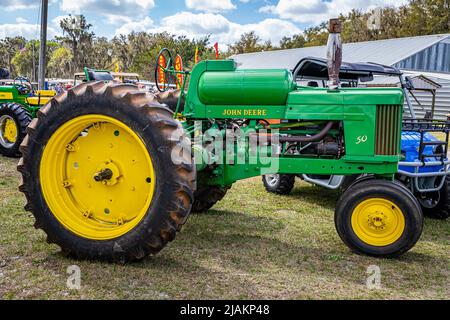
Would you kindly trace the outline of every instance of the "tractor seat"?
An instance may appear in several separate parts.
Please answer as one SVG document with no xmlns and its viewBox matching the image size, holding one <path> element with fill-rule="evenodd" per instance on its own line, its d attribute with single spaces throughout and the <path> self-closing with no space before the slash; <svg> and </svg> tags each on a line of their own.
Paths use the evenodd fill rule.
<svg viewBox="0 0 450 320">
<path fill-rule="evenodd" d="M 88 74 L 90 81 L 112 81 L 115 79 L 109 71 L 100 71 L 91 69 L 87 69 Z"/>
</svg>

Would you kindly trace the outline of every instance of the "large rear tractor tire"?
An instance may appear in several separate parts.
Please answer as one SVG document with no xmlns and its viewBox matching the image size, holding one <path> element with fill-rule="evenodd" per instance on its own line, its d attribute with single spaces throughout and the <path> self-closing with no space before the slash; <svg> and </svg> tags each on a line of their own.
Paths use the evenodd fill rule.
<svg viewBox="0 0 450 320">
<path fill-rule="evenodd" d="M 194 202 L 192 208 L 192 213 L 203 213 L 207 211 L 211 208 L 218 202 L 224 198 L 226 194 L 230 187 L 210 186 L 205 185 L 201 185 L 197 186 L 197 190 L 194 194 Z"/>
<path fill-rule="evenodd" d="M 290 194 L 295 184 L 295 175 L 283 174 L 272 174 L 268 175 L 263 175 L 262 180 L 265 188 L 267 192 L 276 194 L 281 195 L 286 195 Z"/>
<path fill-rule="evenodd" d="M 59 245 L 65 254 L 81 259 L 122 262 L 137 260 L 158 252 L 170 241 L 174 239 L 177 232 L 186 221 L 190 212 L 195 188 L 196 172 L 188 152 L 182 152 L 191 145 L 179 121 L 173 119 L 173 113 L 156 101 L 152 95 L 138 91 L 136 86 L 123 84 L 106 84 L 101 81 L 81 85 L 53 99 L 38 112 L 38 116 L 27 129 L 28 134 L 21 147 L 23 156 L 17 168 L 22 174 L 23 182 L 20 188 L 27 198 L 26 210 L 31 211 L 36 219 L 35 227 L 43 230 L 47 235 L 47 242 Z"/>
<path fill-rule="evenodd" d="M 444 184 L 441 190 L 437 192 L 432 194 L 426 199 L 419 199 L 419 202 L 421 202 L 423 211 L 425 215 L 433 219 L 446 220 L 450 215 L 450 176 L 446 176 Z"/>
<path fill-rule="evenodd" d="M 158 92 L 155 96 L 157 101 L 161 104 L 163 104 L 167 106 L 171 111 L 175 112 L 181 95 L 181 90 L 177 89 L 178 90 L 170 90 L 162 92 Z M 184 111 L 184 107 L 185 103 L 184 99 L 182 96 L 180 103 L 178 111 L 178 113 L 180 113 Z"/>
<path fill-rule="evenodd" d="M 32 119 L 28 111 L 22 106 L 16 103 L 5 103 L 0 105 L 0 154 L 1 154 L 7 157 L 20 157 L 20 153 L 19 148 L 21 143 L 26 135 L 26 129 Z"/>
<path fill-rule="evenodd" d="M 359 182 L 354 184 L 342 194 L 337 204 L 335 214 L 335 223 L 337 231 L 342 240 L 352 251 L 377 257 L 396 257 L 406 252 L 414 246 L 421 236 L 423 224 L 423 215 L 419 203 L 409 190 L 399 183 L 382 180 L 370 179 Z"/>
</svg>

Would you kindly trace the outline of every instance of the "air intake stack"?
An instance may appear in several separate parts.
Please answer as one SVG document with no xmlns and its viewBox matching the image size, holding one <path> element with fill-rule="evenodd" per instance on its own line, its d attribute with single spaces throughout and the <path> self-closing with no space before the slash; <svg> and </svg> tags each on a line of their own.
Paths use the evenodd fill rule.
<svg viewBox="0 0 450 320">
<path fill-rule="evenodd" d="M 327 50 L 328 70 L 329 78 L 328 85 L 330 90 L 335 90 L 339 89 L 339 83 L 340 85 L 339 77 L 339 73 L 342 63 L 342 42 L 340 33 L 342 32 L 342 27 L 341 23 L 339 19 L 330 19 L 329 24 L 329 35 L 327 45 Z"/>
</svg>

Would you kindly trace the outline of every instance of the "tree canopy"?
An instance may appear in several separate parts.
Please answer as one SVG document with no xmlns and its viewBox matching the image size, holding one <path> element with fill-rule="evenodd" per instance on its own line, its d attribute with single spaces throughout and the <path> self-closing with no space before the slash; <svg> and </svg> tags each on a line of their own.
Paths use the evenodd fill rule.
<svg viewBox="0 0 450 320">
<path fill-rule="evenodd" d="M 114 69 L 117 64 L 121 72 L 138 72 L 143 78 L 152 79 L 156 56 L 159 50 L 166 47 L 182 55 L 186 68 L 192 68 L 196 49 L 198 47 L 201 59 L 214 58 L 214 49 L 209 37 L 190 39 L 184 36 L 175 36 L 166 32 L 153 34 L 142 32 L 134 32 L 130 34 L 117 36 L 111 39 L 96 36 L 92 30 L 92 26 L 83 15 L 75 16 L 70 15 L 59 22 L 63 35 L 48 42 L 47 54 L 48 60 L 47 76 L 63 78 L 72 78 L 73 74 L 82 70 L 84 66 L 100 69 Z M 342 38 L 345 43 L 434 34 L 450 33 L 450 0 L 410 0 L 408 4 L 400 7 L 384 7 L 365 12 L 354 10 L 339 17 L 343 24 Z M 243 34 L 239 40 L 228 46 L 228 51 L 221 53 L 221 57 L 244 53 L 325 45 L 328 37 L 327 23 L 323 22 L 306 30 L 301 34 L 297 34 L 290 37 L 283 37 L 278 44 L 264 41 L 253 31 Z M 35 80 L 39 55 L 39 41 L 26 39 L 18 36 L 0 39 L 0 67 L 8 69 L 12 77 L 22 75 Z"/>
</svg>

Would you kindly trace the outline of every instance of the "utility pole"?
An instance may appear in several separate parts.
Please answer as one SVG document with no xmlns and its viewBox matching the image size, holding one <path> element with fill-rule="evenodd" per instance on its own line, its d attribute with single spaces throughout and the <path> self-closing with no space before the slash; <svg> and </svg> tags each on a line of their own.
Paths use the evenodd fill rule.
<svg viewBox="0 0 450 320">
<path fill-rule="evenodd" d="M 36 80 L 36 69 L 35 52 L 36 51 L 35 44 L 35 40 L 33 40 L 32 45 L 32 77 L 32 82 L 35 82 Z"/>
<path fill-rule="evenodd" d="M 46 62 L 46 46 L 47 36 L 48 4 L 48 0 L 42 0 L 41 9 L 41 22 L 40 45 L 39 66 L 38 85 L 38 89 L 42 90 L 45 89 L 45 84 Z"/>
</svg>

